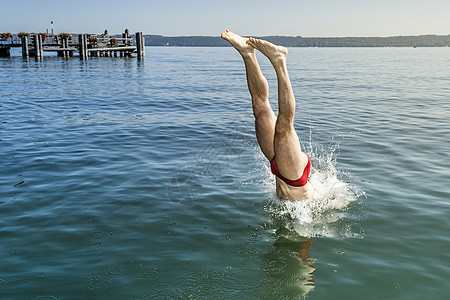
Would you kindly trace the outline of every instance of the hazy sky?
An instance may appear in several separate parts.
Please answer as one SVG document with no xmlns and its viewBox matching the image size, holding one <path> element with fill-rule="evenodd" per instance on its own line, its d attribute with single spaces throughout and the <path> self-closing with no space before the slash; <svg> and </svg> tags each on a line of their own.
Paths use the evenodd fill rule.
<svg viewBox="0 0 450 300">
<path fill-rule="evenodd" d="M 1 0 L 0 32 L 43 32 L 51 28 L 50 21 L 54 21 L 54 32 L 85 33 L 101 33 L 107 28 L 110 34 L 121 33 L 126 27 L 133 33 L 140 30 L 146 34 L 157 34 L 171 36 L 202 35 L 219 35 L 223 29 L 229 29 L 243 35 L 263 36 L 270 35 L 283 35 L 312 37 L 337 36 L 381 36 L 435 34 L 444 35 L 450 34 L 450 0 L 274 0 L 270 1 L 262 0 L 112 0 L 78 0 L 74 1 L 54 0 Z"/>
</svg>

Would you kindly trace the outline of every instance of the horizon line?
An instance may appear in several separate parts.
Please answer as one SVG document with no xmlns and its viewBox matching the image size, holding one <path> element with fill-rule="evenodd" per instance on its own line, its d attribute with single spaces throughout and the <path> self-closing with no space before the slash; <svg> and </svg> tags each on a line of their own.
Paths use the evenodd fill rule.
<svg viewBox="0 0 450 300">
<path fill-rule="evenodd" d="M 412 34 L 404 35 L 398 34 L 400 35 L 377 36 L 369 36 L 371 35 L 363 36 L 349 36 L 351 35 L 345 36 L 346 35 L 338 36 L 317 36 L 287 35 L 278 34 L 272 35 L 243 35 L 241 36 L 254 37 L 281 37 L 304 38 L 369 38 L 367 37 L 374 38 L 381 38 L 398 37 L 421 36 L 450 36 L 450 34 L 441 34 L 430 33 L 426 34 Z M 144 35 L 148 35 L 168 37 L 220 37 L 220 33 L 219 35 L 173 35 L 153 34 L 149 34 L 143 33 Z"/>
<path fill-rule="evenodd" d="M 444 34 L 429 33 L 425 34 L 410 34 L 386 35 L 382 36 L 370 35 L 363 35 L 353 36 L 349 35 L 335 36 L 314 36 L 292 35 L 275 34 L 267 35 L 243 35 L 241 36 L 256 37 L 261 37 L 259 38 L 268 37 L 277 37 L 300 38 L 378 38 L 401 37 L 409 37 L 418 36 L 416 37 L 425 36 L 450 36 L 450 34 Z M 150 33 L 145 33 L 142 31 L 144 35 L 149 35 L 167 37 L 173 38 L 184 37 L 220 37 L 220 34 L 216 35 L 169 35 Z M 86 34 L 86 32 L 82 33 L 77 32 L 73 32 L 69 34 Z M 123 33 L 112 33 L 114 34 L 109 34 L 109 36 L 118 35 Z M 35 32 L 26 32 L 29 33 L 41 33 L 37 31 Z M 54 35 L 56 35 L 66 32 L 61 32 Z M 130 35 L 135 35 L 135 33 L 130 33 Z M 103 33 L 99 33 L 96 35 L 100 35 Z M 95 33 L 88 33 L 91 34 L 97 34 Z M 21 33 L 18 32 L 14 34 Z"/>
</svg>

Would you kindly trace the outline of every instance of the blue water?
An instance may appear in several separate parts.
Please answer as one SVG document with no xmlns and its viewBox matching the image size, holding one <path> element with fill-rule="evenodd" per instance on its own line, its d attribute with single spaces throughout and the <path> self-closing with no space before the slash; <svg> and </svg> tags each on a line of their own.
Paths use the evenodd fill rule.
<svg viewBox="0 0 450 300">
<path fill-rule="evenodd" d="M 0 59 L 0 299 L 403 299 L 447 299 L 450 289 L 449 221 L 450 177 L 450 50 L 446 48 L 373 48 L 369 49 L 289 48 L 288 67 L 297 102 L 296 127 L 304 149 L 312 157 L 311 181 L 323 195 L 321 201 L 281 202 L 275 197 L 274 180 L 256 142 L 250 103 L 242 61 L 233 48 L 169 48 L 149 47 L 145 60 L 117 58 L 95 58 L 85 61 L 47 56 L 41 61 L 20 58 L 20 52 L 13 51 L 13 57 Z M 260 64 L 270 83 L 272 104 L 276 110 L 276 77 L 269 63 L 259 55 Z"/>
</svg>

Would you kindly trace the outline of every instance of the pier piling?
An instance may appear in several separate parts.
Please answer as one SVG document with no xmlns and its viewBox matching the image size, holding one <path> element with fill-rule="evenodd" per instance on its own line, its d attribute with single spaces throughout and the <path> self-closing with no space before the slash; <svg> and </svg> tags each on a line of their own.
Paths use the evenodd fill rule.
<svg viewBox="0 0 450 300">
<path fill-rule="evenodd" d="M 34 34 L 33 37 L 34 54 L 36 58 L 42 58 L 43 56 L 42 38 L 42 36 L 38 34 Z"/>
<path fill-rule="evenodd" d="M 129 32 L 127 28 L 123 34 L 122 32 L 122 37 L 124 40 L 124 44 L 127 46 L 131 44 L 128 41 L 129 36 Z"/>
<path fill-rule="evenodd" d="M 145 56 L 145 42 L 144 37 L 142 32 L 136 32 L 136 42 L 137 56 L 139 59 L 143 59 Z"/>
<path fill-rule="evenodd" d="M 63 37 L 60 37 L 61 46 L 60 47 L 64 50 L 59 50 L 57 55 L 60 57 L 62 57 L 66 58 L 73 55 L 73 51 L 71 51 L 65 50 L 69 48 L 69 37 L 61 36 Z"/>
<path fill-rule="evenodd" d="M 42 35 L 39 34 L 38 36 L 39 48 L 39 58 L 42 58 L 44 54 L 43 45 L 43 39 Z"/>
<path fill-rule="evenodd" d="M 62 47 L 64 48 L 68 48 L 68 37 L 63 37 L 62 40 Z M 63 51 L 63 57 L 67 58 L 68 56 L 69 58 L 69 54 L 68 51 L 64 50 L 66 51 Z"/>
<path fill-rule="evenodd" d="M 87 37 L 85 34 L 81 34 L 80 36 L 79 34 L 79 47 L 80 59 L 84 60 L 88 59 L 88 52 L 87 41 Z"/>
<path fill-rule="evenodd" d="M 0 57 L 10 57 L 10 46 L 5 45 L 1 45 L 0 43 Z"/>
<path fill-rule="evenodd" d="M 38 50 L 39 44 L 38 39 L 38 35 L 36 34 L 35 33 L 32 37 L 32 44 L 34 48 L 34 54 L 32 51 L 32 55 L 36 56 L 37 57 Z"/>
<path fill-rule="evenodd" d="M 21 37 L 22 54 L 22 56 L 25 58 L 29 57 L 29 52 L 28 39 L 29 38 L 25 35 Z"/>
</svg>

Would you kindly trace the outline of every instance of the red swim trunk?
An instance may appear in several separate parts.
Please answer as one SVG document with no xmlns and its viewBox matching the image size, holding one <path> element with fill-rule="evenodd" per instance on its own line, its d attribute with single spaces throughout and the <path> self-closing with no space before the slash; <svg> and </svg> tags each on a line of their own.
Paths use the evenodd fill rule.
<svg viewBox="0 0 450 300">
<path fill-rule="evenodd" d="M 308 162 L 304 170 L 302 175 L 299 179 L 295 180 L 290 180 L 282 176 L 278 169 L 277 165 L 276 164 L 275 157 L 270 161 L 271 167 L 271 172 L 276 176 L 289 185 L 296 187 L 301 187 L 305 185 L 306 185 L 310 172 L 311 162 L 309 157 L 307 154 L 308 160 Z"/>
</svg>

